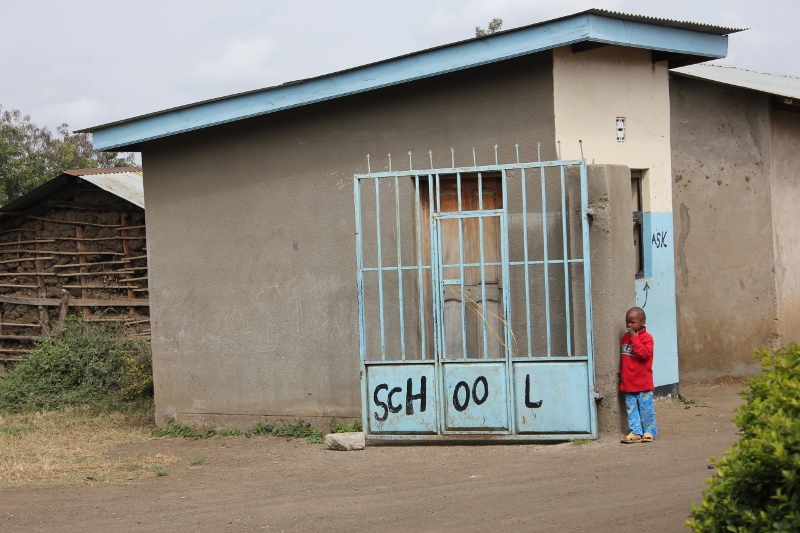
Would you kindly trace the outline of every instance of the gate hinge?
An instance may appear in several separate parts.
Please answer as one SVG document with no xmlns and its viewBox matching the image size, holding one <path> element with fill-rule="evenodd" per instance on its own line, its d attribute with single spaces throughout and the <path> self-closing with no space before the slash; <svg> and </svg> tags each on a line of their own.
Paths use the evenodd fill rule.
<svg viewBox="0 0 800 533">
<path fill-rule="evenodd" d="M 603 399 L 603 395 L 599 392 L 595 390 L 593 393 L 594 398 L 597 403 Z"/>
<path fill-rule="evenodd" d="M 593 217 L 595 213 L 593 208 L 586 208 L 585 210 L 585 214 L 590 217 Z"/>
</svg>

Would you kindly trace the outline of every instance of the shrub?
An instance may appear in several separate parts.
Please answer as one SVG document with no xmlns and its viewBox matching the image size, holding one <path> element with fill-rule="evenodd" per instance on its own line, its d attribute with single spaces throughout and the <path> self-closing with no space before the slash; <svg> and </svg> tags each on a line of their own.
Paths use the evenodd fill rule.
<svg viewBox="0 0 800 533">
<path fill-rule="evenodd" d="M 171 423 L 163 428 L 151 428 L 151 435 L 162 437 L 181 437 L 199 440 L 215 437 L 227 437 L 243 435 L 247 438 L 270 435 L 292 439 L 305 437 L 308 443 L 324 443 L 324 437 L 320 431 L 302 420 L 298 420 L 292 423 L 281 422 L 276 424 L 257 422 L 253 430 L 243 431 L 235 428 L 224 430 L 217 429 L 213 425 L 202 427 L 195 425 L 186 425 Z"/>
<path fill-rule="evenodd" d="M 66 323 L 61 338 L 47 337 L 39 341 L 37 348 L 28 358 L 7 371 L 0 381 L 0 409 L 11 412 L 45 409 L 57 409 L 72 405 L 91 405 L 99 407 L 109 407 L 122 402 L 152 395 L 152 367 L 149 341 L 128 337 L 120 327 L 115 325 L 95 325 L 71 318 Z"/>
<path fill-rule="evenodd" d="M 716 463 L 717 475 L 713 478 L 700 506 L 693 508 L 688 526 L 695 532 L 725 531 L 740 532 L 773 531 L 800 531 L 800 345 L 793 343 L 772 353 L 767 350 L 756 352 L 756 356 L 762 358 L 762 373 L 749 381 L 750 390 L 741 394 L 748 400 L 739 409 L 734 421 L 741 429 L 741 439 Z"/>
<path fill-rule="evenodd" d="M 342 422 L 339 422 L 332 418 L 330 425 L 331 433 L 359 432 L 363 431 L 362 425 L 362 421 L 359 419 L 354 419 L 351 424 L 346 424 Z"/>
<path fill-rule="evenodd" d="M 321 431 L 311 426 L 311 424 L 299 420 L 291 424 L 280 424 L 275 426 L 272 431 L 272 435 L 287 437 L 290 439 L 299 438 L 306 438 L 308 443 L 321 443 L 325 441 Z"/>
</svg>

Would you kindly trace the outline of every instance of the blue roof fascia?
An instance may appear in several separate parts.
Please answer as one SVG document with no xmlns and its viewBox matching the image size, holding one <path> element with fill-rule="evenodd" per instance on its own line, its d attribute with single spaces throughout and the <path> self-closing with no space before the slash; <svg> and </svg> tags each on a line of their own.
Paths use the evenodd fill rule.
<svg viewBox="0 0 800 533">
<path fill-rule="evenodd" d="M 637 47 L 703 57 L 722 58 L 727 54 L 727 37 L 616 19 L 590 14 L 580 15 L 500 33 L 486 38 L 469 40 L 291 84 L 283 85 L 173 109 L 84 130 L 92 132 L 94 149 L 100 151 L 117 149 L 156 139 L 319 102 L 470 68 L 583 41 L 591 41 L 624 46 Z"/>
<path fill-rule="evenodd" d="M 593 15 L 590 21 L 590 40 L 610 44 L 648 49 L 685 55 L 691 55 L 717 59 L 727 57 L 728 35 L 716 35 L 649 24 L 628 22 L 623 20 Z"/>
</svg>

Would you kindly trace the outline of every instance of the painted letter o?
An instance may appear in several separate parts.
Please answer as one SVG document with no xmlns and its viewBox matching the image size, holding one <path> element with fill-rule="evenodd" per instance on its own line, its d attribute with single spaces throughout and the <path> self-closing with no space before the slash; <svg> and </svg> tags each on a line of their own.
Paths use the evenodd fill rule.
<svg viewBox="0 0 800 533">
<path fill-rule="evenodd" d="M 485 376 L 479 376 L 475 381 L 473 385 L 472 392 L 472 398 L 476 405 L 481 405 L 487 400 L 488 396 L 488 382 Z M 483 395 L 479 400 L 476 393 L 477 387 L 479 383 L 482 383 L 484 388 Z"/>
<path fill-rule="evenodd" d="M 468 407 L 470 399 L 470 389 L 468 384 L 463 381 L 459 381 L 455 387 L 453 398 L 453 404 L 455 409 L 459 412 L 464 411 Z M 463 404 L 459 401 L 459 392 L 462 387 L 465 391 L 465 400 Z"/>
</svg>

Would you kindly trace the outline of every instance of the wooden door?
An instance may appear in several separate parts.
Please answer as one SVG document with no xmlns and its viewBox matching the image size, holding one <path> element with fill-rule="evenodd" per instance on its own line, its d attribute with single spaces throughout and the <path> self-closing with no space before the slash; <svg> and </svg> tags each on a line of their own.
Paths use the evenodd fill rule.
<svg viewBox="0 0 800 533">
<path fill-rule="evenodd" d="M 448 359 L 471 358 L 498 358 L 503 356 L 502 348 L 504 333 L 501 289 L 502 281 L 500 238 L 500 216 L 475 217 L 475 211 L 502 209 L 502 190 L 500 177 L 483 177 L 480 184 L 482 203 L 479 194 L 479 181 L 477 177 L 461 177 L 461 211 L 465 217 L 438 220 L 440 256 L 442 265 L 440 287 L 432 288 L 430 277 L 424 291 L 427 309 L 432 309 L 432 290 L 441 290 L 444 343 L 445 354 Z M 457 179 L 440 177 L 439 208 L 435 213 L 459 213 Z M 422 220 L 430 222 L 430 198 L 427 188 L 421 188 L 421 200 Z M 430 231 L 423 231 L 423 249 L 427 256 L 426 264 L 430 264 Z M 426 314 L 428 331 L 432 332 L 432 318 Z M 434 205 L 436 205 L 436 191 L 434 187 Z M 431 340 L 433 335 L 425 335 Z M 428 345 L 432 349 L 432 339 Z"/>
</svg>

